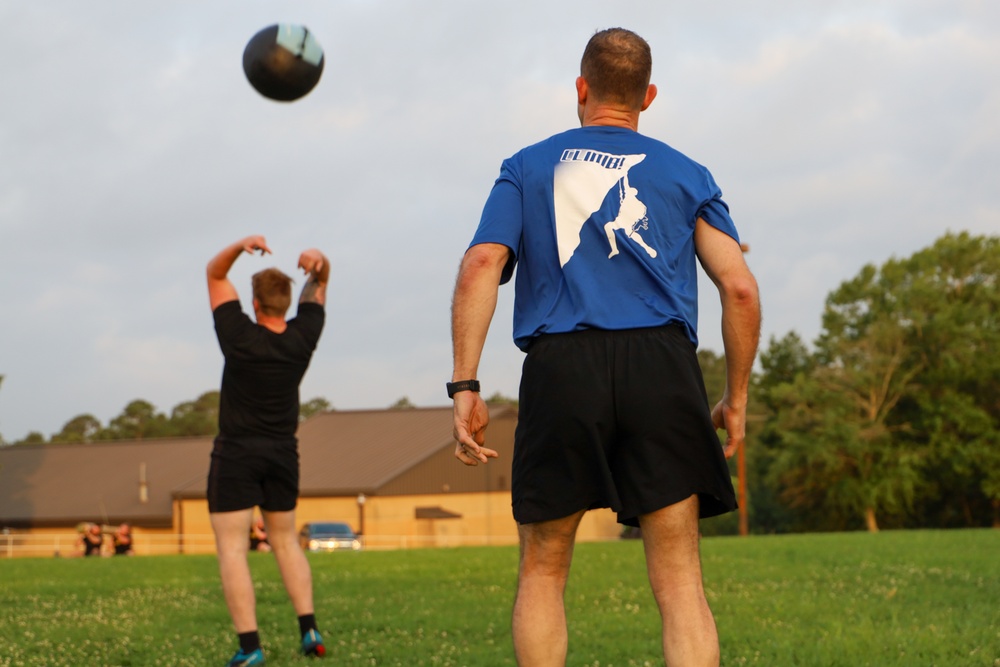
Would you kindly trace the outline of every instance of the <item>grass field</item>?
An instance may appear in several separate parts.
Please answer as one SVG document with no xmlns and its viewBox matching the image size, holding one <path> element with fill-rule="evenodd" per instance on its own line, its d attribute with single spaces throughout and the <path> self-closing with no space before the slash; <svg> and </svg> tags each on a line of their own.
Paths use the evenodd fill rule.
<svg viewBox="0 0 1000 667">
<path fill-rule="evenodd" d="M 723 665 L 1000 667 L 1000 530 L 968 530 L 837 534 L 705 539 L 702 545 L 706 585 L 721 636 Z M 220 592 L 214 557 L 170 556 L 105 559 L 0 559 L 0 666 L 117 665 L 223 665 L 237 647 Z M 513 666 L 509 622 L 517 557 L 515 547 L 486 547 L 312 555 L 318 615 L 330 652 L 323 664 L 351 666 Z M 641 546 L 637 541 L 578 545 L 566 601 L 571 630 L 568 665 L 594 667 L 661 665 L 658 616 L 646 581 Z M 269 665 L 306 665 L 297 654 L 298 629 L 271 556 L 254 554 L 251 561 L 257 581 L 261 633 Z"/>
</svg>

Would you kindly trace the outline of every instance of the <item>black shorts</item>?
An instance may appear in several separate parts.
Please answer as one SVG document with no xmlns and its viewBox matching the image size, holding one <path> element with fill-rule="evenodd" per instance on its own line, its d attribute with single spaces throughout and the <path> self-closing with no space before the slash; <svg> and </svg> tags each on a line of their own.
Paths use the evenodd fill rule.
<svg viewBox="0 0 1000 667">
<path fill-rule="evenodd" d="M 297 502 L 299 479 L 299 461 L 296 441 L 282 442 L 271 440 L 242 440 L 238 441 L 216 438 L 212 452 L 207 491 L 208 506 L 211 513 L 237 511 L 257 506 L 266 511 L 289 511 L 295 508 Z"/>
<path fill-rule="evenodd" d="M 730 474 L 711 416 L 695 348 L 679 325 L 618 331 L 593 330 L 540 336 L 531 346 L 523 365 L 512 468 L 512 502 L 515 521 L 525 524 L 562 518 L 580 510 L 609 507 L 617 511 L 619 523 L 638 526 L 638 517 L 699 494 L 701 518 L 732 511 L 737 507 Z"/>
</svg>

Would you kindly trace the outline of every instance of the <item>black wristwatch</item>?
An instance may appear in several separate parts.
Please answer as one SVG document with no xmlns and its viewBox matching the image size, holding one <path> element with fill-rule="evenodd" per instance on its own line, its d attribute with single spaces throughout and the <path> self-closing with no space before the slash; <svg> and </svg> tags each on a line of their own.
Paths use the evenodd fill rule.
<svg viewBox="0 0 1000 667">
<path fill-rule="evenodd" d="M 457 382 L 450 382 L 446 383 L 447 392 L 449 398 L 453 398 L 455 394 L 464 391 L 469 391 L 480 392 L 480 384 L 478 380 L 465 380 Z"/>
</svg>

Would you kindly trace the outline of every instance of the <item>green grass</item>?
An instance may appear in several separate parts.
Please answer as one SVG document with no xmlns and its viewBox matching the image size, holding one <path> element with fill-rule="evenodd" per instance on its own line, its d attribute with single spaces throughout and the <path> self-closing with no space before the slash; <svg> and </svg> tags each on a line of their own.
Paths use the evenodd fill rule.
<svg viewBox="0 0 1000 667">
<path fill-rule="evenodd" d="M 723 665 L 907 666 L 1000 666 L 1000 530 L 898 532 L 705 539 L 702 545 L 706 585 L 721 636 Z M 223 665 L 236 646 L 220 591 L 214 557 L 174 556 L 107 559 L 0 559 L 0 667 L 24 665 Z M 311 555 L 319 619 L 331 655 L 323 664 L 354 666 L 513 666 L 509 621 L 518 558 L 514 547 L 449 549 Z M 594 667 L 661 665 L 658 615 L 647 584 L 640 542 L 579 544 L 566 597 L 571 636 L 568 665 Z M 251 560 L 257 582 L 259 623 L 269 665 L 306 665 L 298 653 L 298 629 L 272 557 L 254 554 Z"/>
</svg>

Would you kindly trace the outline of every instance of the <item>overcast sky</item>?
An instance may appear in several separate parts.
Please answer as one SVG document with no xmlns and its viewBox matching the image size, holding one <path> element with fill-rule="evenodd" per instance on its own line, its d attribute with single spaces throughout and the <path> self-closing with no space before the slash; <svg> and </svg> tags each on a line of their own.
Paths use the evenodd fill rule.
<svg viewBox="0 0 1000 667">
<path fill-rule="evenodd" d="M 817 337 L 825 296 L 866 264 L 907 256 L 951 230 L 1000 235 L 1000 3 L 990 0 L 788 0 L 685 2 L 666 0 L 351 1 L 177 0 L 167 3 L 47 1 L 0 4 L 0 222 L 0 433 L 10 442 L 36 430 L 48 437 L 74 416 L 89 412 L 105 424 L 135 398 L 147 399 L 163 412 L 218 386 L 222 367 L 204 285 L 204 264 L 223 246 L 252 232 L 266 235 L 275 256 L 241 258 L 231 274 L 248 308 L 250 273 L 273 264 L 292 274 L 301 249 L 318 246 L 332 258 L 328 324 L 302 389 L 302 398 L 325 397 L 338 409 L 385 408 L 404 395 L 418 406 L 447 405 L 444 384 L 451 372 L 449 310 L 454 276 L 502 160 L 520 148 L 577 124 L 573 85 L 583 47 L 595 29 L 621 25 L 636 30 L 651 43 L 659 97 L 640 120 L 640 131 L 664 140 L 708 167 L 723 190 L 761 286 L 765 339 L 796 331 L 808 342 Z M 290 104 L 265 101 L 247 83 L 240 68 L 244 44 L 257 30 L 278 21 L 305 24 L 327 54 L 322 81 L 308 97 Z M 511 341 L 512 286 L 504 287 L 480 371 L 485 393 L 516 394 L 522 356 Z M 702 281 L 701 346 L 721 352 L 718 296 Z"/>
</svg>

